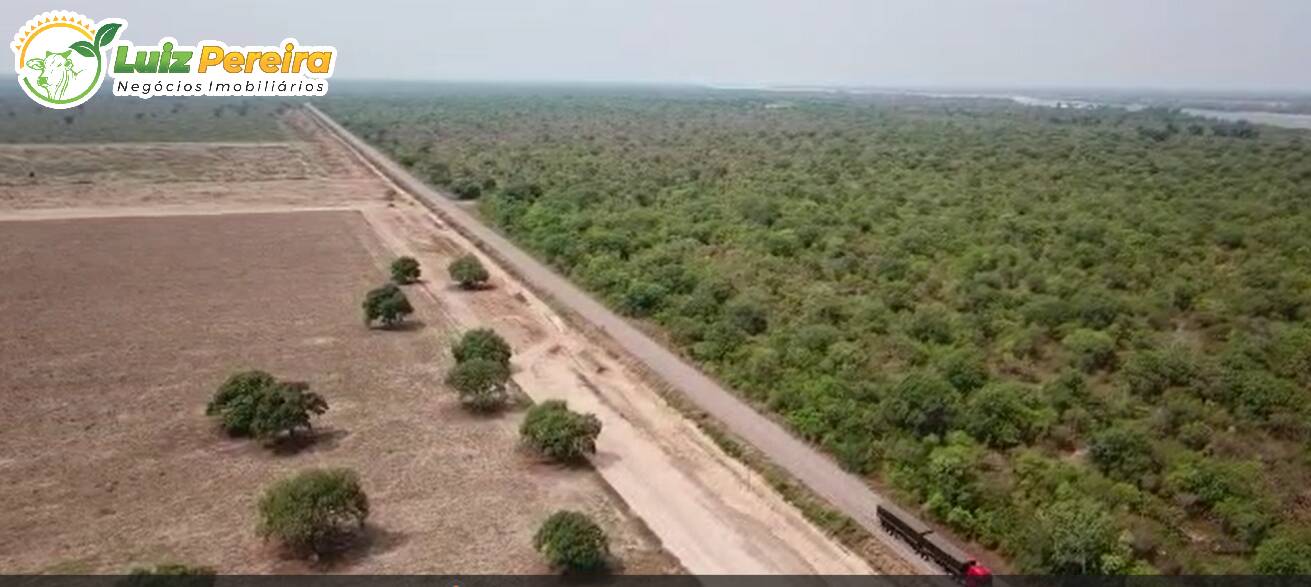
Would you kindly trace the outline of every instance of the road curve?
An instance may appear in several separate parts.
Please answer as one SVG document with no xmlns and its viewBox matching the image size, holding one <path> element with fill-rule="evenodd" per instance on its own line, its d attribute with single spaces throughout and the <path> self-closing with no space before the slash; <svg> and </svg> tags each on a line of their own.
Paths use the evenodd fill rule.
<svg viewBox="0 0 1311 587">
<path fill-rule="evenodd" d="M 306 108 L 372 165 L 426 204 L 453 226 L 485 247 L 535 289 L 603 331 L 621 348 L 684 395 L 734 435 L 756 448 L 774 463 L 855 521 L 922 573 L 941 574 L 941 570 L 917 556 L 911 548 L 882 531 L 877 520 L 876 506 L 886 501 L 860 478 L 845 471 L 831 458 L 761 414 L 737 396 L 652 339 L 621 317 L 457 205 L 455 201 L 414 178 L 390 159 L 345 129 L 310 103 Z"/>
</svg>

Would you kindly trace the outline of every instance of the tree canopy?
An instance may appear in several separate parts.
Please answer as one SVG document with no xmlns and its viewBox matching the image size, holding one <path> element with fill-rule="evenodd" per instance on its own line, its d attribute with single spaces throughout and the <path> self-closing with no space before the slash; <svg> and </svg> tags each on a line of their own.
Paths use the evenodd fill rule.
<svg viewBox="0 0 1311 587">
<path fill-rule="evenodd" d="M 1149 567 L 1195 573 L 1252 571 L 1257 552 L 1284 552 L 1276 538 L 1310 524 L 1298 516 L 1261 520 L 1252 512 L 1301 508 L 1289 486 L 1304 486 L 1311 417 L 1305 391 L 1311 383 L 1311 230 L 1311 141 L 1305 132 L 1200 119 L 1174 109 L 1049 109 L 987 99 L 678 90 L 503 90 L 325 98 L 323 107 L 350 129 L 440 187 L 466 180 L 480 186 L 479 212 L 497 228 L 618 311 L 645 323 L 686 356 L 855 470 L 875 476 L 902 492 L 935 504 L 929 513 L 962 535 L 1007 554 L 1023 571 L 1056 568 L 1109 573 Z M 1062 538 L 1060 552 L 1045 551 L 1024 531 L 1042 518 L 1092 520 L 1090 535 Z M 1105 537 L 1132 530 L 1158 547 L 1127 553 L 1106 551 Z M 1258 464 L 1241 491 L 1231 480 Z"/>
</svg>

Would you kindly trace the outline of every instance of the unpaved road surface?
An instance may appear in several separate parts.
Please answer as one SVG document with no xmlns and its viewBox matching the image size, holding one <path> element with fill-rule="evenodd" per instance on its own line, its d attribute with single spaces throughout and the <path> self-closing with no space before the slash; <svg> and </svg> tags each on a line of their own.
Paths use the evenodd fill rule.
<svg viewBox="0 0 1311 587">
<path fill-rule="evenodd" d="M 456 228 L 491 251 L 518 276 L 561 305 L 602 330 L 622 349 L 681 392 L 730 431 L 762 452 L 775 463 L 883 541 L 889 550 L 911 565 L 916 573 L 937 574 L 941 571 L 915 554 L 909 547 L 884 533 L 878 524 L 876 507 L 885 500 L 861 479 L 841 469 L 830 457 L 795 437 L 779 425 L 756 411 L 737 396 L 646 335 L 641 331 L 471 215 L 452 200 L 415 179 L 378 151 L 350 133 L 313 106 L 309 110 L 371 164 L 410 193 L 419 198 Z"/>
</svg>

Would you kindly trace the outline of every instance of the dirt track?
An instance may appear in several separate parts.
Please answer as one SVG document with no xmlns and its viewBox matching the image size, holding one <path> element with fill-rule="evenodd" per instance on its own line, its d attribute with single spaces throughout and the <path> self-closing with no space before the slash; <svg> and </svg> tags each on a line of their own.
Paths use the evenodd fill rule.
<svg viewBox="0 0 1311 587">
<path fill-rule="evenodd" d="M 875 508 L 885 500 L 859 478 L 844 471 L 833 460 L 758 412 L 735 395 L 653 340 L 631 324 L 475 218 L 449 198 L 414 179 L 378 151 L 352 135 L 313 106 L 308 106 L 328 127 L 378 169 L 410 193 L 421 198 L 447 221 L 491 251 L 519 277 L 532 283 L 534 288 L 547 294 L 556 302 L 596 326 L 626 352 L 639 360 L 654 373 L 681 391 L 693 402 L 733 433 L 764 453 L 770 459 L 882 540 L 889 550 L 899 556 L 901 561 L 889 561 L 888 566 L 896 569 L 903 560 L 919 573 L 937 574 L 942 572 L 919 557 L 906 545 L 881 532 Z"/>
</svg>

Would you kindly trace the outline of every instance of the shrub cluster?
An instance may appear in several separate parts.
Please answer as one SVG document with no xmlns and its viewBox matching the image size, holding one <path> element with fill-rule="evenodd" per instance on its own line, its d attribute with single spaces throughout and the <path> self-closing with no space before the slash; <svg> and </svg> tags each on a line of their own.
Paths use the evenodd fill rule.
<svg viewBox="0 0 1311 587">
<path fill-rule="evenodd" d="M 465 332 L 452 348 L 452 354 L 457 362 L 481 359 L 508 365 L 512 352 L 508 343 L 493 330 L 485 328 L 481 328 Z"/>
<path fill-rule="evenodd" d="M 293 552 L 321 554 L 341 550 L 362 529 L 369 512 L 369 502 L 356 473 L 350 469 L 335 468 L 307 470 L 280 481 L 267 488 L 258 503 L 259 532 L 262 537 L 276 539 Z"/>
<path fill-rule="evenodd" d="M 412 257 L 406 256 L 402 256 L 393 261 L 390 267 L 390 271 L 393 282 L 402 285 L 411 284 L 417 282 L 421 274 L 421 267 L 417 260 Z"/>
<path fill-rule="evenodd" d="M 609 553 L 608 539 L 604 531 L 586 515 L 575 511 L 562 510 L 551 515 L 543 524 L 535 535 L 533 544 L 537 549 L 552 566 L 569 572 L 590 572 L 600 570 L 606 567 Z"/>
<path fill-rule="evenodd" d="M 375 321 L 380 321 L 384 328 L 390 328 L 399 324 L 414 311 L 408 299 L 403 291 L 392 282 L 368 292 L 362 304 L 365 324 L 370 326 Z"/>
<path fill-rule="evenodd" d="M 213 568 L 172 563 L 167 563 L 149 567 L 134 567 L 123 579 L 113 582 L 118 587 L 211 587 L 216 581 L 216 572 Z"/>
<path fill-rule="evenodd" d="M 491 276 L 477 257 L 471 254 L 466 254 L 452 261 L 448 268 L 451 279 L 464 289 L 477 289 L 483 287 Z"/>
<path fill-rule="evenodd" d="M 576 413 L 568 409 L 566 402 L 558 400 L 548 400 L 529 409 L 520 429 L 522 441 L 530 448 L 541 455 L 561 463 L 575 463 L 584 460 L 587 455 L 595 452 L 595 440 L 601 431 L 602 425 L 596 415 Z"/>
<path fill-rule="evenodd" d="M 448 374 L 445 382 L 459 393 L 462 403 L 472 411 L 489 412 L 503 408 L 508 398 L 508 383 L 510 375 L 509 361 L 511 354 L 510 346 L 500 336 L 490 329 L 476 329 L 465 333 L 451 348 L 456 364 Z"/>
</svg>

